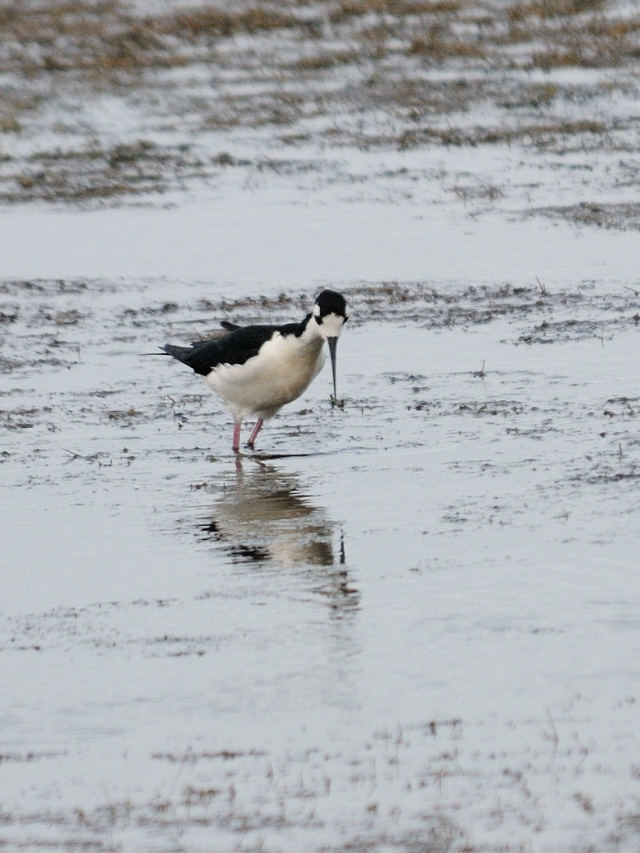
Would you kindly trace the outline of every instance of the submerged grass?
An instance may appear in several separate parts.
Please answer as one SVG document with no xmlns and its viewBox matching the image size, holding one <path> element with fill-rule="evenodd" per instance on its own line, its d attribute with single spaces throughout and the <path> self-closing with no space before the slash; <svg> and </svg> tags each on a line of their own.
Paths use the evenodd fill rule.
<svg viewBox="0 0 640 853">
<path fill-rule="evenodd" d="M 329 20 L 334 23 L 343 23 L 354 17 L 376 14 L 382 14 L 394 16 L 407 16 L 449 14 L 459 12 L 465 4 L 462 0 L 437 0 L 421 2 L 413 2 L 409 0 L 342 0 L 342 2 L 335 4 L 329 13 Z"/>
<path fill-rule="evenodd" d="M 127 728 L 102 749 L 70 746 L 68 752 L 12 749 L 0 758 L 8 786 L 0 818 L 0 845 L 9 850 L 135 850 L 215 845 L 215 849 L 430 853 L 521 850 L 528 838 L 599 837 L 609 824 L 626 837 L 626 848 L 637 840 L 636 767 L 623 760 L 611 765 L 617 740 L 599 742 L 598 729 L 633 735 L 635 719 L 631 705 L 621 723 L 610 709 L 626 682 L 594 709 L 594 697 L 574 698 L 574 671 L 566 676 L 571 702 L 547 724 L 524 703 L 519 718 L 507 713 L 495 723 L 475 709 L 470 723 L 445 707 L 440 719 L 426 711 L 344 740 L 306 734 L 303 747 L 265 743 L 258 730 L 241 739 L 234 727 L 211 730 L 187 709 L 191 728 L 171 745 L 162 735 L 132 744 Z M 171 597 L 155 598 L 151 589 L 87 603 L 36 604 L 0 618 L 0 651 L 14 659 L 86 660 L 111 673 L 133 664 L 150 673 L 171 668 L 172 677 L 199 677 L 219 669 L 220 651 L 229 643 L 231 687 L 246 680 L 246 667 L 237 666 L 238 647 L 262 663 L 270 642 L 280 662 L 283 629 L 252 634 L 251 611 L 272 586 L 310 607 L 321 600 L 330 607 L 329 627 L 352 658 L 360 655 L 356 601 L 361 580 L 354 565 L 318 557 L 313 567 L 334 565 L 336 571 L 274 571 L 254 593 L 263 558 L 252 536 L 295 527 L 309 548 L 338 525 L 306 495 L 319 491 L 312 469 L 256 465 L 237 470 L 229 457 L 205 462 L 215 418 L 208 397 L 181 395 L 182 379 L 150 378 L 137 355 L 175 323 L 216 324 L 221 316 L 289 319 L 308 303 L 308 295 L 287 291 L 272 297 L 213 302 L 206 283 L 170 302 L 121 281 L 1 281 L 7 351 L 24 360 L 1 395 L 2 471 L 25 492 L 43 473 L 75 495 L 114 488 L 112 513 L 124 517 L 121 481 L 128 483 L 132 501 L 144 492 L 153 496 L 154 535 L 194 535 L 204 510 L 217 521 L 209 546 L 233 560 L 233 572 L 203 562 L 202 584 Z M 556 516 L 580 510 L 579 526 L 551 534 L 566 539 L 581 528 L 590 493 L 594 512 L 631 517 L 638 495 L 637 396 L 602 395 L 559 349 L 544 364 L 517 363 L 515 345 L 529 326 L 561 345 L 606 322 L 626 318 L 624 346 L 632 346 L 639 295 L 629 290 L 605 294 L 586 287 L 564 294 L 539 282 L 523 288 L 504 283 L 453 288 L 445 282 L 365 282 L 348 290 L 353 322 L 371 323 L 361 341 L 390 325 L 399 336 L 409 322 L 435 331 L 406 341 L 403 371 L 351 377 L 352 399 L 306 442 L 310 449 L 340 420 L 340 467 L 347 483 L 363 464 L 378 465 L 383 446 L 372 443 L 371 430 L 385 436 L 385 446 L 408 449 L 412 473 L 423 473 L 417 447 L 439 448 L 443 481 L 438 502 L 411 522 L 427 539 L 420 563 L 392 562 L 396 586 L 428 573 L 423 587 L 429 595 L 441 572 L 468 574 L 473 565 L 458 556 L 459 531 L 519 524 L 547 536 Z M 499 615 L 484 616 L 471 604 L 457 622 L 443 625 L 445 640 L 464 652 L 470 635 L 489 645 L 520 642 L 528 655 L 551 654 L 553 638 L 571 631 L 572 608 L 550 618 L 515 608 L 512 621 L 501 599 Z M 65 381 L 69 365 L 31 364 L 35 339 L 48 347 L 56 324 L 87 349 L 86 363 L 94 365 L 92 384 Z M 511 347 L 484 366 L 481 327 L 495 320 L 502 336 L 512 330 Z M 434 368 L 431 346 L 446 339 L 469 354 L 468 365 L 459 373 L 447 359 Z M 247 621 L 220 625 L 207 603 L 217 598 L 221 611 L 245 598 Z M 385 479 L 407 477 L 389 453 Z M 164 509 L 155 510 L 160 482 L 169 482 Z M 140 696 L 132 689 L 120 705 L 140 708 Z M 129 343 L 119 360 L 112 341 L 125 336 Z M 603 502 L 613 493 L 633 496 L 626 504 Z M 184 408 L 189 439 L 177 439 Z M 434 555 L 433 535 L 450 537 Z M 592 798 L 600 783 L 616 794 Z M 320 617 L 314 609 L 308 621 L 317 633 Z M 575 717 L 586 722 L 578 738 Z M 438 561 L 452 547 L 451 563 Z M 407 431 L 420 442 L 407 447 Z M 461 442 L 475 451 L 460 455 Z M 361 726 L 362 708 L 351 715 Z"/>
<path fill-rule="evenodd" d="M 633 60 L 638 52 L 637 34 L 640 24 L 636 15 L 608 17 L 605 0 L 542 0 L 538 2 L 496 4 L 487 1 L 475 7 L 462 0 L 433 0 L 429 3 L 406 0 L 343 0 L 337 3 L 309 4 L 292 0 L 228 10 L 204 4 L 168 12 L 140 15 L 123 0 L 61 0 L 48 3 L 33 1 L 25 3 L 6 2 L 0 5 L 0 70 L 34 74 L 79 69 L 101 73 L 179 66 L 200 61 L 216 61 L 216 46 L 242 33 L 254 38 L 266 68 L 280 66 L 277 46 L 262 43 L 265 35 L 289 33 L 299 44 L 350 40 L 354 50 L 367 52 L 366 40 L 394 41 L 393 51 L 439 63 L 463 59 L 475 66 L 480 59 L 500 66 L 514 61 L 503 52 L 511 45 L 531 44 L 530 57 L 523 56 L 517 64 L 536 64 L 535 56 L 564 56 L 564 63 L 592 64 L 596 67 Z M 334 63 L 319 62 L 309 70 L 323 71 Z"/>
<path fill-rule="evenodd" d="M 118 0 L 73 0 L 48 3 L 29 2 L 19 6 L 12 2 L 0 6 L 0 70 L 16 70 L 34 73 L 38 70 L 50 71 L 76 69 L 127 69 L 181 65 L 190 61 L 181 50 L 196 39 L 228 37 L 240 32 L 253 33 L 298 25 L 298 20 L 289 12 L 271 11 L 259 7 L 227 12 L 206 6 L 151 16 L 138 16 L 128 5 Z"/>
<path fill-rule="evenodd" d="M 0 171 L 0 201 L 15 202 L 37 199 L 45 201 L 71 201 L 82 204 L 96 200 L 148 192 L 161 192 L 188 178 L 202 174 L 204 165 L 200 159 L 192 155 L 187 146 L 159 146 L 147 140 L 137 140 L 129 144 L 117 144 L 108 149 L 93 146 L 78 150 L 37 151 L 19 163 L 9 160 Z"/>
<path fill-rule="evenodd" d="M 276 0 L 268 5 L 251 1 L 230 9 L 205 3 L 144 13 L 124 0 L 0 1 L 0 72 L 12 73 L 0 91 L 0 202 L 44 201 L 80 203 L 122 199 L 174 187 L 216 174 L 215 151 L 207 160 L 189 153 L 198 141 L 209 144 L 212 133 L 229 133 L 238 128 L 274 129 L 278 141 L 292 147 L 310 142 L 361 147 L 478 146 L 504 143 L 564 152 L 580 147 L 615 147 L 614 135 L 633 130 L 628 111 L 617 118 L 604 109 L 584 117 L 569 115 L 565 106 L 587 99 L 609 104 L 615 91 L 634 96 L 639 88 L 633 72 L 640 50 L 640 16 L 633 10 L 623 14 L 611 0 L 533 0 L 529 2 L 449 0 Z M 523 73 L 566 68 L 630 69 L 627 75 L 592 82 L 589 94 L 582 83 L 532 82 Z M 98 126 L 90 105 L 101 97 L 119 99 L 126 112 L 139 114 L 137 127 L 116 137 Z M 183 134 L 185 148 L 155 144 L 153 151 L 145 151 L 139 140 L 142 125 L 161 133 Z M 48 149 L 16 149 L 15 140 L 36 139 L 42 130 L 55 139 Z M 467 118 L 472 111 L 485 113 L 482 123 Z M 52 102 L 60 107 L 52 120 Z"/>
</svg>

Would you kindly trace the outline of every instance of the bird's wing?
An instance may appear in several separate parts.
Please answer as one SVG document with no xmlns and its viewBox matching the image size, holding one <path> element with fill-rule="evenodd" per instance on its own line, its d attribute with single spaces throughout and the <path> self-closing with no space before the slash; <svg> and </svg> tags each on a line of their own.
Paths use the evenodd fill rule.
<svg viewBox="0 0 640 853">
<path fill-rule="evenodd" d="M 233 323 L 229 321 L 223 320 L 220 324 L 222 328 L 229 332 L 237 330 L 241 328 L 241 326 L 237 324 Z"/>
<path fill-rule="evenodd" d="M 216 367 L 221 364 L 243 364 L 252 357 L 258 354 L 263 344 L 272 338 L 274 333 L 280 330 L 277 326 L 265 326 L 238 328 L 221 337 L 193 344 L 190 348 L 171 345 L 167 345 L 162 348 L 165 352 L 192 368 L 196 373 L 206 376 Z"/>
</svg>

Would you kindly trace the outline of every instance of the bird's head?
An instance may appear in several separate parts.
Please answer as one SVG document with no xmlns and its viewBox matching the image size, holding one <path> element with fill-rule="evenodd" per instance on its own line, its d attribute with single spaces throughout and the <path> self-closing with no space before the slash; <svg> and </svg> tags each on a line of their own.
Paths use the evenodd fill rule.
<svg viewBox="0 0 640 853">
<path fill-rule="evenodd" d="M 340 294 L 330 290 L 324 290 L 319 295 L 316 300 L 313 311 L 313 317 L 319 328 L 321 335 L 327 339 L 336 338 L 340 336 L 343 327 L 348 318 L 346 311 L 346 299 Z"/>
<path fill-rule="evenodd" d="M 313 311 L 313 318 L 321 335 L 327 340 L 331 357 L 332 365 L 334 393 L 333 398 L 334 403 L 337 403 L 336 377 L 336 359 L 337 341 L 348 318 L 346 311 L 346 299 L 340 294 L 330 290 L 323 290 L 316 299 Z"/>
</svg>

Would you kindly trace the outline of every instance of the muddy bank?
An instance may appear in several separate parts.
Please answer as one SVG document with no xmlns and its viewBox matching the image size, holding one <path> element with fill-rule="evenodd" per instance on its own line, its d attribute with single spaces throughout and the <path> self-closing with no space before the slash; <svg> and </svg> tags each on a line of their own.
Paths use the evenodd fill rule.
<svg viewBox="0 0 640 853">
<path fill-rule="evenodd" d="M 159 204 L 167 192 L 191 190 L 205 183 L 214 190 L 227 183 L 248 187 L 258 182 L 303 184 L 310 193 L 332 186 L 377 194 L 390 178 L 388 166 L 370 164 L 365 170 L 347 152 L 401 152 L 405 156 L 395 172 L 395 193 L 418 200 L 443 190 L 448 202 L 461 201 L 479 215 L 485 209 L 535 213 L 614 228 L 636 228 L 637 141 L 635 60 L 639 49 L 640 21 L 633 6 L 602 2 L 482 3 L 274 3 L 265 8 L 246 4 L 231 11 L 204 5 L 167 12 L 149 4 L 74 2 L 54 4 L 29 3 L 19 14 L 10 2 L 0 8 L 0 198 L 5 203 L 36 201 L 87 206 L 141 202 Z M 421 151 L 486 150 L 485 164 L 466 171 L 448 163 L 425 168 Z M 520 168 L 504 168 L 505 150 L 519 152 Z"/>
</svg>

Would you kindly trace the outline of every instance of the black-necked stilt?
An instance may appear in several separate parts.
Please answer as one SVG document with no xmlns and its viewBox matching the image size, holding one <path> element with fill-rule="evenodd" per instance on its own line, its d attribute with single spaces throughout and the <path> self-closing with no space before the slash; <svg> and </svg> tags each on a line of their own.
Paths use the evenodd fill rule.
<svg viewBox="0 0 640 853">
<path fill-rule="evenodd" d="M 327 341 L 332 362 L 334 397 L 336 401 L 336 354 L 337 340 L 347 319 L 345 298 L 337 292 L 324 290 L 317 298 L 312 312 L 299 323 L 291 323 L 279 326 L 261 325 L 242 327 L 226 322 L 221 323 L 227 333 L 215 339 L 193 343 L 191 347 L 168 345 L 162 347 L 164 352 L 182 362 L 204 377 L 210 388 L 219 395 L 234 418 L 233 451 L 239 451 L 242 420 L 254 416 L 258 418 L 247 444 L 252 450 L 264 420 L 271 418 L 286 404 L 298 398 L 322 369 L 325 362 L 324 342 Z"/>
</svg>

